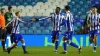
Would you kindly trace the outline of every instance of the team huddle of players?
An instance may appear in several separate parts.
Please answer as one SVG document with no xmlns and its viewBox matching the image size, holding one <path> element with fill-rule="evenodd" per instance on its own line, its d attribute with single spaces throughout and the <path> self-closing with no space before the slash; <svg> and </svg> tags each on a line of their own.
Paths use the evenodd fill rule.
<svg viewBox="0 0 100 56">
<path fill-rule="evenodd" d="M 6 31 L 10 34 L 12 42 L 12 46 L 8 48 L 7 49 L 7 50 L 5 48 L 5 39 L 7 38 L 2 38 L 2 41 L 3 51 L 7 51 L 8 53 L 10 53 L 12 49 L 16 47 L 18 43 L 18 41 L 21 41 L 22 42 L 22 46 L 24 53 L 24 54 L 28 54 L 28 51 L 27 53 L 26 48 L 24 40 L 21 34 L 20 33 L 19 24 L 20 22 L 25 23 L 33 21 L 31 22 L 37 22 L 41 20 L 46 20 L 48 19 L 52 21 L 53 26 L 52 29 L 53 27 L 52 32 L 52 43 L 56 44 L 55 45 L 55 48 L 54 53 L 57 53 L 58 48 L 59 36 L 63 25 L 64 25 L 66 29 L 63 36 L 63 42 L 64 52 L 62 52 L 62 54 L 66 54 L 67 52 L 67 44 L 68 44 L 78 49 L 80 54 L 82 47 L 77 45 L 73 42 L 71 41 L 72 39 L 72 37 L 74 29 L 73 27 L 74 21 L 73 15 L 70 11 L 70 8 L 67 4 L 64 9 L 66 11 L 63 13 L 61 13 L 61 11 L 60 7 L 56 7 L 55 12 L 49 14 L 51 15 L 51 16 L 44 18 L 39 19 L 33 18 L 32 20 L 22 21 L 20 14 L 20 13 L 19 11 L 15 13 L 15 16 L 12 16 L 12 13 L 8 15 L 11 15 L 10 19 L 12 20 L 5 20 L 10 22 L 6 24 L 5 28 L 2 28 L 2 24 L 0 23 L 1 29 L 2 31 L 0 31 L 1 33 L 0 32 L 0 37 L 4 37 L 8 34 L 6 34 L 5 35 Z M 97 40 L 99 27 L 100 23 L 99 24 L 100 20 L 100 14 L 98 13 L 97 12 L 97 7 L 95 6 L 94 5 L 91 9 L 91 13 L 88 14 L 88 20 L 87 18 L 88 23 L 89 33 L 90 38 L 90 42 L 91 44 L 94 43 L 93 53 L 94 52 L 96 52 Z M 5 9 L 2 9 L 1 12 L 2 10 L 1 14 Z M 6 29 L 5 32 L 4 31 L 4 29 Z M 5 19 L 7 15 L 5 14 L 6 15 L 5 17 Z M 1 34 L 3 32 L 4 34 Z M 12 8 L 11 6 L 10 8 Z M 1 18 L 0 21 L 1 22 Z M 12 18 L 14 19 L 11 19 Z"/>
</svg>

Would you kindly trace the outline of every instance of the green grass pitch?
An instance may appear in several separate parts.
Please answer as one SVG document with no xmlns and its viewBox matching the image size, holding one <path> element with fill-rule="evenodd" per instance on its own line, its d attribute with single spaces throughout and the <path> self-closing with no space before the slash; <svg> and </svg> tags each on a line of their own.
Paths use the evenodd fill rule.
<svg viewBox="0 0 100 56">
<path fill-rule="evenodd" d="M 63 47 L 59 47 L 58 52 L 57 54 L 54 53 L 53 50 L 54 52 L 54 47 L 48 46 L 50 47 L 27 47 L 27 51 L 31 54 L 23 54 L 23 51 L 21 47 L 14 48 L 11 52 L 10 54 L 6 53 L 7 52 L 2 52 L 2 48 L 0 46 L 0 56 L 100 56 L 100 47 L 97 47 L 97 52 L 95 53 L 92 52 L 92 47 L 83 47 L 81 53 L 82 54 L 78 54 L 78 49 L 77 49 L 73 47 L 68 47 L 67 50 L 68 48 L 68 53 L 66 54 L 61 54 L 62 50 L 63 52 Z"/>
</svg>

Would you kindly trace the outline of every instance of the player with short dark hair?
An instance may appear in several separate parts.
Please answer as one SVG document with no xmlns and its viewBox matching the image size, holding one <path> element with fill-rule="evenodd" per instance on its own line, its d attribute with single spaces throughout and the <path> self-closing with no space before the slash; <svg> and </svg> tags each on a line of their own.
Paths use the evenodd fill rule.
<svg viewBox="0 0 100 56">
<path fill-rule="evenodd" d="M 69 44 L 74 47 L 79 49 L 79 53 L 80 53 L 81 47 L 77 45 L 71 41 L 72 39 L 73 29 L 74 31 L 73 27 L 73 23 L 74 19 L 72 13 L 70 12 L 70 8 L 67 4 L 67 6 L 65 6 L 65 13 L 64 14 L 65 18 L 63 22 L 61 22 L 63 23 L 59 25 L 65 25 L 66 29 L 65 34 L 64 32 L 63 40 L 64 52 L 62 52 L 62 54 L 66 54 L 67 53 L 66 44 Z"/>
<path fill-rule="evenodd" d="M 63 14 L 59 11 L 61 11 L 60 7 L 56 7 L 55 13 L 52 13 L 51 16 L 52 21 L 53 25 L 52 36 L 52 43 L 55 43 L 55 48 L 54 53 L 57 53 L 58 48 L 59 44 L 58 45 L 60 30 L 61 32 L 61 27 L 56 27 L 60 25 L 60 22 L 61 24 L 64 18 Z"/>
<path fill-rule="evenodd" d="M 84 23 L 82 32 L 85 34 L 88 34 L 88 26 L 89 14 L 93 13 L 92 12 L 92 8 L 88 9 L 88 11 L 86 15 L 86 17 Z M 91 42 L 91 41 L 90 40 L 90 42 Z"/>
<path fill-rule="evenodd" d="M 94 37 L 90 37 L 91 44 L 92 42 L 94 45 L 93 52 L 96 52 L 97 43 L 97 39 L 100 28 L 99 26 L 100 24 L 100 14 L 98 13 L 97 12 L 97 7 L 95 6 L 92 7 L 92 12 L 89 16 L 89 23 L 88 27 L 90 27 L 90 35 Z"/>
<path fill-rule="evenodd" d="M 7 27 L 6 25 L 7 33 L 8 34 L 10 34 L 11 44 L 13 44 L 13 38 L 11 33 L 12 29 L 12 24 L 7 25 L 13 18 L 12 7 L 10 6 L 8 6 L 8 12 L 6 12 L 5 17 L 6 23 Z"/>
<path fill-rule="evenodd" d="M 56 44 L 55 45 L 55 48 L 54 53 L 57 53 L 58 48 L 59 44 L 58 45 L 60 30 L 61 32 L 61 27 L 57 27 L 59 26 L 61 26 L 59 25 L 63 22 L 62 21 L 64 18 L 63 14 L 59 11 L 61 11 L 61 8 L 60 7 L 56 7 L 55 12 L 54 12 L 50 14 L 51 16 L 37 20 L 38 21 L 42 20 L 49 19 L 51 20 L 53 25 L 52 36 L 52 43 Z"/>
<path fill-rule="evenodd" d="M 92 13 L 92 8 L 91 8 L 88 10 L 88 14 L 86 16 L 86 23 L 85 23 L 87 26 L 89 35 L 90 39 L 89 37 L 90 45 L 91 47 L 92 45 L 92 37 L 94 37 L 92 33 L 91 27 L 89 27 L 90 22 L 89 19 L 90 21 L 90 16 Z"/>
</svg>

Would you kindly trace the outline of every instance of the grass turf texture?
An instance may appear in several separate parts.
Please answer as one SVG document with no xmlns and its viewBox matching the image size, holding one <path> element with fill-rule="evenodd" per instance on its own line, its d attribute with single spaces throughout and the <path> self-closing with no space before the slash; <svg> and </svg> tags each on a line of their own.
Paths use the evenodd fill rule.
<svg viewBox="0 0 100 56">
<path fill-rule="evenodd" d="M 2 52 L 2 48 L 0 46 L 0 56 L 100 56 L 100 47 L 97 47 L 97 52 L 95 53 L 92 52 L 92 47 L 83 47 L 81 53 L 82 54 L 78 54 L 78 49 L 77 49 L 73 47 L 68 47 L 68 53 L 66 54 L 61 54 L 62 50 L 63 52 L 63 47 L 59 47 L 58 52 L 57 54 L 54 53 L 53 50 L 54 52 L 54 47 L 27 47 L 27 51 L 31 54 L 23 54 L 23 51 L 21 47 L 14 48 L 11 52 L 10 54 L 6 53 L 7 52 Z"/>
</svg>

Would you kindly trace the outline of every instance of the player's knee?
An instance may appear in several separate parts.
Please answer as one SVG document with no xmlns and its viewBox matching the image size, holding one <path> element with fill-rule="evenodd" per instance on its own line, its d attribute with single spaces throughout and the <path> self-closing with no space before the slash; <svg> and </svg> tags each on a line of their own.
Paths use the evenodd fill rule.
<svg viewBox="0 0 100 56">
<path fill-rule="evenodd" d="M 93 38 L 90 38 L 90 41 L 93 41 Z"/>
<path fill-rule="evenodd" d="M 21 42 L 24 43 L 25 43 L 24 39 L 22 39 Z"/>
<path fill-rule="evenodd" d="M 13 43 L 17 46 L 19 44 L 15 43 Z"/>
<path fill-rule="evenodd" d="M 65 41 L 66 41 L 65 37 L 64 36 L 62 40 Z"/>
<path fill-rule="evenodd" d="M 67 40 L 62 41 L 65 42 L 67 42 Z"/>
<path fill-rule="evenodd" d="M 57 38 L 55 41 L 59 41 Z"/>
<path fill-rule="evenodd" d="M 95 34 L 94 37 L 97 37 L 99 35 Z"/>
<path fill-rule="evenodd" d="M 56 37 L 55 41 L 58 41 L 58 37 Z"/>
<path fill-rule="evenodd" d="M 70 44 L 70 42 L 71 41 L 67 40 L 67 43 Z"/>
<path fill-rule="evenodd" d="M 5 39 L 1 39 L 1 41 L 5 41 Z"/>
<path fill-rule="evenodd" d="M 96 39 L 93 39 L 93 43 L 95 40 Z"/>
<path fill-rule="evenodd" d="M 94 39 L 97 39 L 97 35 L 96 36 L 95 34 Z"/>
</svg>

